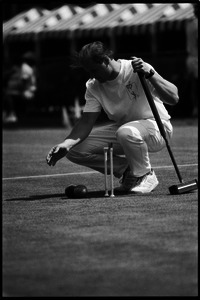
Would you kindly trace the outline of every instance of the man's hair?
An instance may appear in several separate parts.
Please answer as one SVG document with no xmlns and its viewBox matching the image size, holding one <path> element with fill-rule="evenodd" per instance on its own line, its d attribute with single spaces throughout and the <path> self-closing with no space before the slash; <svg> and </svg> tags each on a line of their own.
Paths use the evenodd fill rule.
<svg viewBox="0 0 200 300">
<path fill-rule="evenodd" d="M 102 64 L 105 59 L 105 56 L 110 57 L 108 58 L 113 59 L 113 51 L 109 49 L 107 49 L 105 45 L 101 42 L 99 41 L 98 41 L 91 43 L 84 45 L 78 54 L 77 51 L 74 56 L 74 64 L 71 66 L 76 67 L 81 67 L 86 63 L 88 59 L 92 60 L 96 63 Z"/>
</svg>

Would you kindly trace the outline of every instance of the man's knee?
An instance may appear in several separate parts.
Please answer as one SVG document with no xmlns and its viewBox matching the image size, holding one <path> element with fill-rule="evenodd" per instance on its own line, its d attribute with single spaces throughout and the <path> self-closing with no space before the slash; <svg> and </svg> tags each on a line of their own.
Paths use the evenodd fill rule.
<svg viewBox="0 0 200 300">
<path fill-rule="evenodd" d="M 138 129 L 133 127 L 131 128 L 130 128 L 126 126 L 122 126 L 117 130 L 116 135 L 116 137 L 119 142 L 122 143 L 126 141 L 128 141 L 138 143 L 143 143 L 143 140 L 140 133 Z"/>
<path fill-rule="evenodd" d="M 70 161 L 78 164 L 79 163 L 87 159 L 88 155 L 88 153 L 83 152 L 79 152 L 75 150 L 71 149 L 67 154 L 66 156 L 69 161 L 70 159 Z"/>
</svg>

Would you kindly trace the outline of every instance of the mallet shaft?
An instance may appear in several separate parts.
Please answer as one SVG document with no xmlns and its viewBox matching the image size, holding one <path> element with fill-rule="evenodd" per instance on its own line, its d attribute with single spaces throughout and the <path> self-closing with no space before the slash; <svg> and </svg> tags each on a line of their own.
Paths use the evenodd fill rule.
<svg viewBox="0 0 200 300">
<path fill-rule="evenodd" d="M 167 148 L 168 151 L 178 177 L 180 183 L 183 183 L 183 180 L 179 170 L 173 154 L 170 147 L 169 142 L 168 142 L 165 130 L 155 104 L 152 96 L 145 79 L 143 74 L 139 73 L 138 73 L 142 86 L 144 90 L 145 94 L 150 106 L 157 124 L 159 128 L 161 134 L 165 141 Z"/>
</svg>

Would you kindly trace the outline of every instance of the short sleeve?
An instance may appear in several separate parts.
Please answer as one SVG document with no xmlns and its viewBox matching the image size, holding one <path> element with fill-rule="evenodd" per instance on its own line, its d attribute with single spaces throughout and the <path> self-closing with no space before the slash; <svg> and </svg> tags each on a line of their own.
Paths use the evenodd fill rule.
<svg viewBox="0 0 200 300">
<path fill-rule="evenodd" d="M 100 112 L 102 108 L 101 104 L 99 102 L 91 92 L 89 89 L 87 89 L 85 95 L 86 102 L 83 112 Z"/>
</svg>

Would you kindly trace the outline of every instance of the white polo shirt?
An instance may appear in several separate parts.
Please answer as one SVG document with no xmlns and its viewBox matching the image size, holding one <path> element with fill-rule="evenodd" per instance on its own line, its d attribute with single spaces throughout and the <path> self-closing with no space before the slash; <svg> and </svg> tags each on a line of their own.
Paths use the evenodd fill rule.
<svg viewBox="0 0 200 300">
<path fill-rule="evenodd" d="M 86 91 L 85 95 L 86 103 L 84 108 L 84 112 L 100 112 L 102 108 L 107 115 L 109 119 L 114 121 L 118 124 L 121 125 L 128 122 L 143 119 L 154 119 L 153 114 L 145 95 L 144 91 L 137 73 L 134 73 L 130 60 L 120 59 L 117 61 L 121 63 L 121 67 L 120 71 L 118 75 L 114 80 L 101 83 L 95 79 L 89 79 L 86 83 Z M 148 85 L 160 116 L 164 120 L 168 120 L 171 118 L 166 109 L 163 103 L 157 94 L 155 89 L 151 83 L 147 80 Z"/>
</svg>

